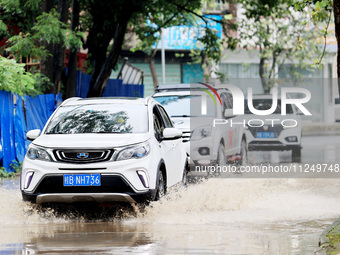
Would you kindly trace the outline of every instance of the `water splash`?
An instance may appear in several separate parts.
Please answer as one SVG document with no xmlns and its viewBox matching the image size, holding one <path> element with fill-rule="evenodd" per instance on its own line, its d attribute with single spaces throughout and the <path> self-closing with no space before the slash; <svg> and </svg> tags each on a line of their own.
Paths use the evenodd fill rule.
<svg viewBox="0 0 340 255">
<path fill-rule="evenodd" d="M 340 199 L 337 195 L 340 187 L 338 180 L 328 179 L 208 179 L 197 185 L 192 185 L 186 190 L 177 190 L 172 192 L 165 198 L 158 202 L 154 202 L 141 213 L 139 215 L 139 219 L 155 223 L 159 222 L 170 224 L 200 224 L 215 223 L 256 222 L 291 221 L 320 219 L 338 217 L 340 209 Z"/>
</svg>

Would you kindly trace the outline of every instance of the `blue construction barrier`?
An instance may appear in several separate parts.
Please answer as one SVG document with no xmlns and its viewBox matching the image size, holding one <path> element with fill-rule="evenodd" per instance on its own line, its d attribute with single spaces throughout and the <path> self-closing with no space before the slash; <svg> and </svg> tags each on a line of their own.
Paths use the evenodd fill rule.
<svg viewBox="0 0 340 255">
<path fill-rule="evenodd" d="M 0 99 L 1 105 L 0 120 L 1 146 L 1 153 L 2 165 L 8 170 L 10 165 L 15 158 L 16 160 L 15 149 L 15 138 L 14 113 L 14 109 L 13 96 L 10 92 L 0 91 Z"/>
<path fill-rule="evenodd" d="M 61 94 L 57 95 L 51 94 L 40 95 L 33 98 L 27 96 L 23 98 L 6 91 L 0 91 L 0 102 L 1 106 L 0 115 L 0 164 L 9 172 L 13 171 L 10 166 L 14 160 L 21 162 L 24 158 L 27 149 L 30 142 L 27 140 L 26 135 L 27 131 L 33 129 L 43 129 L 44 126 L 48 119 L 56 108 L 58 103 L 62 101 Z"/>
</svg>

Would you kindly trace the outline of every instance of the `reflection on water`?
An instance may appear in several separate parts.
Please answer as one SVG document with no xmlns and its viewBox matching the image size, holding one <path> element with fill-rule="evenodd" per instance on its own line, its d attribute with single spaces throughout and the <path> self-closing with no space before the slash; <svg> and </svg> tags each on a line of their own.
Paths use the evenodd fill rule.
<svg viewBox="0 0 340 255">
<path fill-rule="evenodd" d="M 21 201 L 17 182 L 0 184 L 1 201 L 0 206 L 0 253 L 10 254 L 22 251 L 26 254 L 38 253 L 43 254 L 49 252 L 86 254 L 90 253 L 105 254 L 137 253 L 150 254 L 216 253 L 239 254 L 312 254 L 318 247 L 318 238 L 324 228 L 340 215 L 339 179 L 215 179 L 205 180 L 200 183 L 190 185 L 187 189 L 175 190 L 160 202 L 155 202 L 145 208 L 140 207 L 98 208 L 95 212 L 90 209 L 88 214 L 83 208 L 52 209 L 29 205 Z"/>
</svg>

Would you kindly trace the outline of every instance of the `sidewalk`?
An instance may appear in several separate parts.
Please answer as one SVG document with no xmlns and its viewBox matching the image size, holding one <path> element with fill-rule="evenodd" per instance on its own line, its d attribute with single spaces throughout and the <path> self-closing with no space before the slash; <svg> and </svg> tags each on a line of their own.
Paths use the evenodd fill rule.
<svg viewBox="0 0 340 255">
<path fill-rule="evenodd" d="M 328 135 L 340 135 L 340 122 L 333 123 L 329 124 L 323 123 L 314 123 L 302 122 L 302 135 L 305 136 L 309 136 Z"/>
<path fill-rule="evenodd" d="M 337 220 L 324 231 L 320 237 L 319 242 L 320 250 L 316 254 L 322 255 L 321 254 L 333 255 L 340 254 L 340 218 L 337 219 Z"/>
</svg>

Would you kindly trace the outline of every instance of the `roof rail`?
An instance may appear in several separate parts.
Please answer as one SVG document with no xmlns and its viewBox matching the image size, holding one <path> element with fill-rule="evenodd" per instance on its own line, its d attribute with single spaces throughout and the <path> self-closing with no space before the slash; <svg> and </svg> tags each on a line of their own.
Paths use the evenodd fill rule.
<svg viewBox="0 0 340 255">
<path fill-rule="evenodd" d="M 184 83 L 180 84 L 174 84 L 158 85 L 155 91 L 158 92 L 166 90 L 182 90 L 180 89 L 186 90 L 190 89 L 205 88 L 204 83 Z M 215 85 L 213 84 L 207 84 L 210 86 L 215 87 Z"/>
</svg>

